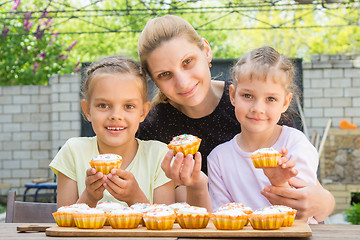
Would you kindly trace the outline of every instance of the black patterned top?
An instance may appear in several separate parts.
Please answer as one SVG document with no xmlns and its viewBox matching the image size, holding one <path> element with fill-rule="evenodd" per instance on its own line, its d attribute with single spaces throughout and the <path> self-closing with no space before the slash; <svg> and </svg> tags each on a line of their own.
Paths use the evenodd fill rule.
<svg viewBox="0 0 360 240">
<path fill-rule="evenodd" d="M 158 140 L 167 144 L 171 141 L 174 136 L 185 134 L 192 134 L 202 139 L 199 150 L 202 155 L 202 171 L 207 175 L 207 157 L 212 150 L 218 145 L 227 141 L 228 141 L 241 131 L 240 125 L 235 116 L 235 110 L 230 101 L 229 92 L 230 81 L 225 81 L 225 85 L 223 94 L 218 105 L 212 113 L 204 117 L 196 119 L 187 116 L 168 103 L 161 103 L 154 107 L 150 112 L 143 123 L 141 123 L 137 134 L 137 138 L 144 140 Z M 292 126 L 295 124 L 286 124 Z"/>
</svg>

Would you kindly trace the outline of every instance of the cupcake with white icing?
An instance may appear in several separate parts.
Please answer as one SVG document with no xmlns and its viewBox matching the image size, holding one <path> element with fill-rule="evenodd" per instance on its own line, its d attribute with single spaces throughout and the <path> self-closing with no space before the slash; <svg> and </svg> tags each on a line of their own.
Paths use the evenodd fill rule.
<svg viewBox="0 0 360 240">
<path fill-rule="evenodd" d="M 56 212 L 52 213 L 53 216 L 58 226 L 63 227 L 74 227 L 75 225 L 73 214 L 74 213 L 78 211 L 78 208 L 76 208 L 69 206 L 64 206 L 59 208 L 58 208 Z"/>
<path fill-rule="evenodd" d="M 107 201 L 103 202 L 99 202 L 95 208 L 103 211 L 107 214 L 114 210 L 119 210 L 126 208 L 125 206 L 119 203 L 110 201 Z M 105 226 L 109 226 L 110 224 L 108 220 L 106 220 L 105 225 Z"/>
<path fill-rule="evenodd" d="M 200 207 L 192 206 L 188 206 L 179 209 L 176 214 L 177 215 L 176 220 L 179 224 L 181 228 L 192 229 L 206 228 L 207 225 L 210 219 L 210 213 L 206 210 L 208 209 Z"/>
<path fill-rule="evenodd" d="M 198 151 L 201 141 L 201 139 L 195 136 L 188 134 L 181 134 L 183 135 L 175 136 L 168 145 L 168 148 L 173 150 L 174 151 L 174 155 L 178 152 L 182 152 L 185 157 L 188 153 L 193 155 Z"/>
<path fill-rule="evenodd" d="M 271 208 L 267 207 L 267 208 L 258 209 L 248 216 L 249 218 L 250 223 L 254 229 L 267 230 L 279 229 L 282 225 L 284 221 L 285 217 L 285 213 L 281 212 L 279 209 Z"/>
<path fill-rule="evenodd" d="M 112 228 L 119 229 L 124 229 L 137 228 L 140 223 L 142 219 L 143 213 L 134 209 L 129 207 L 124 207 L 126 208 L 112 210 L 107 214 L 108 220 Z"/>
<path fill-rule="evenodd" d="M 297 210 L 287 206 L 281 205 L 275 205 L 270 207 L 273 208 L 280 210 L 281 212 L 285 213 L 285 217 L 284 221 L 282 225 L 282 227 L 288 227 L 292 226 L 292 225 L 294 221 L 296 216 Z"/>
<path fill-rule="evenodd" d="M 101 210 L 94 208 L 88 208 L 86 209 L 78 209 L 78 211 L 77 212 L 73 214 L 75 223 L 78 228 L 86 228 L 95 229 L 102 228 L 104 225 L 107 218 L 106 214 Z"/>
<path fill-rule="evenodd" d="M 91 161 L 89 162 L 92 168 L 95 168 L 97 172 L 101 172 L 106 175 L 109 174 L 112 169 L 120 169 L 122 162 L 122 158 L 120 155 L 114 154 L 101 154 L 91 159 Z"/>
<path fill-rule="evenodd" d="M 251 160 L 252 159 L 254 167 L 256 168 L 273 167 L 277 167 L 278 165 L 278 161 L 281 157 L 281 155 L 278 151 L 273 148 L 260 148 L 252 153 L 250 156 Z"/>
<path fill-rule="evenodd" d="M 215 227 L 219 230 L 239 230 L 243 229 L 244 226 L 247 225 L 248 219 L 248 215 L 242 211 L 238 208 L 234 208 L 220 209 L 211 214 L 211 219 Z"/>
<path fill-rule="evenodd" d="M 146 227 L 149 230 L 165 230 L 172 229 L 176 216 L 175 212 L 171 209 L 169 207 L 163 208 L 159 207 L 147 212 L 143 215 L 143 219 Z"/>
</svg>

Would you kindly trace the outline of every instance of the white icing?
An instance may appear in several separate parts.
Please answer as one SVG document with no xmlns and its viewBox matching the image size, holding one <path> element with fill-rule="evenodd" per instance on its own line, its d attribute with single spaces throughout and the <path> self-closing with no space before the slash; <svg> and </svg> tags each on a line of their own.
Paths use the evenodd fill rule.
<svg viewBox="0 0 360 240">
<path fill-rule="evenodd" d="M 261 148 L 253 152 L 252 155 L 255 154 L 259 153 L 261 154 L 265 153 L 274 154 L 279 153 L 278 151 L 271 147 L 272 148 Z"/>
<path fill-rule="evenodd" d="M 170 207 L 172 209 L 179 209 L 187 206 L 191 206 L 187 203 L 185 202 L 181 202 L 177 203 L 174 203 L 167 206 Z"/>
<path fill-rule="evenodd" d="M 78 213 L 85 214 L 102 214 L 105 212 L 99 209 L 93 208 L 88 208 L 86 209 L 78 209 Z"/>
<path fill-rule="evenodd" d="M 280 210 L 272 208 L 262 208 L 264 209 L 260 209 L 253 212 L 253 214 L 267 215 L 268 214 L 277 214 L 281 213 Z"/>
<path fill-rule="evenodd" d="M 119 155 L 115 154 L 101 154 L 97 156 L 96 156 L 91 160 L 93 161 L 97 161 L 108 162 L 121 160 L 123 158 Z"/>
<path fill-rule="evenodd" d="M 78 212 L 78 209 L 80 208 L 75 208 L 68 206 L 62 206 L 64 207 L 59 207 L 61 208 L 57 209 L 57 212 L 71 213 Z"/>
<path fill-rule="evenodd" d="M 96 207 L 96 208 L 104 211 L 104 212 L 108 212 L 113 210 L 126 208 L 126 207 L 119 203 L 113 202 L 100 202 Z"/>
<path fill-rule="evenodd" d="M 175 214 L 175 213 L 172 209 L 168 208 L 164 209 L 158 208 L 156 209 L 155 209 L 146 213 L 144 216 L 144 217 L 147 216 L 158 217 L 169 216 Z"/>
<path fill-rule="evenodd" d="M 192 135 L 186 134 L 182 134 L 184 135 L 181 135 L 174 137 L 170 143 L 172 145 L 180 145 L 185 144 L 185 145 L 190 143 L 196 140 L 196 137 Z"/>
<path fill-rule="evenodd" d="M 132 208 L 128 207 L 126 207 L 122 209 L 118 209 L 110 210 L 112 211 L 108 214 L 111 215 L 122 215 L 137 214 L 141 214 L 141 212 Z"/>
<path fill-rule="evenodd" d="M 219 210 L 213 213 L 215 215 L 223 215 L 235 217 L 240 216 L 247 215 L 244 212 L 239 209 L 235 208 L 231 209 L 223 210 Z"/>
<path fill-rule="evenodd" d="M 207 214 L 207 210 L 208 209 L 199 207 L 191 206 L 187 206 L 189 207 L 184 207 L 179 209 L 178 212 L 180 214 Z"/>
</svg>

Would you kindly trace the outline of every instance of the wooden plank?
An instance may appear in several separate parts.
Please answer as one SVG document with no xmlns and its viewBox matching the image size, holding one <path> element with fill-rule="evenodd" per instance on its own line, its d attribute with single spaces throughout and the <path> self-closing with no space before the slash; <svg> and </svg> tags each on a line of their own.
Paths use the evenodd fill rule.
<svg viewBox="0 0 360 240">
<path fill-rule="evenodd" d="M 224 238 L 233 237 L 307 237 L 312 236 L 312 231 L 308 224 L 302 221 L 296 220 L 292 227 L 283 227 L 277 230 L 255 230 L 249 225 L 240 230 L 217 230 L 214 225 L 210 222 L 206 229 L 181 229 L 178 224 L 174 224 L 173 230 L 148 230 L 142 226 L 135 229 L 114 229 L 108 226 L 101 229 L 81 229 L 74 227 L 52 227 L 46 229 L 46 236 L 67 237 L 116 237 L 114 236 L 121 237 L 198 237 L 202 238 L 211 237 L 220 237 Z"/>
</svg>

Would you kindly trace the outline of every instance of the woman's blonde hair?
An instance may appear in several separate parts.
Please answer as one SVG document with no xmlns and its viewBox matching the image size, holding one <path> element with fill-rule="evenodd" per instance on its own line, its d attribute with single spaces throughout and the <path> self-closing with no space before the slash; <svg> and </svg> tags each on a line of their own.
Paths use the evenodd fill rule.
<svg viewBox="0 0 360 240">
<path fill-rule="evenodd" d="M 92 90 L 90 87 L 93 79 L 102 74 L 114 74 L 118 73 L 127 74 L 132 74 L 137 77 L 137 81 L 142 92 L 142 95 L 144 102 L 148 101 L 148 86 L 147 82 L 146 75 L 140 64 L 133 60 L 129 58 L 122 56 L 110 56 L 102 58 L 98 61 L 91 64 L 87 70 L 86 74 L 86 78 L 82 87 L 81 91 L 82 95 L 86 100 L 90 101 Z"/>
<path fill-rule="evenodd" d="M 163 42 L 171 40 L 178 37 L 182 37 L 188 40 L 189 42 L 194 43 L 200 48 L 203 49 L 204 45 L 202 39 L 198 34 L 191 24 L 182 18 L 174 15 L 165 15 L 165 16 L 154 18 L 149 20 L 145 26 L 139 38 L 138 43 L 138 53 L 140 60 L 141 64 L 143 68 L 152 80 L 155 79 L 151 75 L 148 68 L 148 58 L 149 54 L 162 44 Z M 162 103 L 167 101 L 167 97 L 157 88 L 157 92 L 153 99 L 152 103 L 152 107 L 156 106 L 157 104 Z"/>
</svg>

